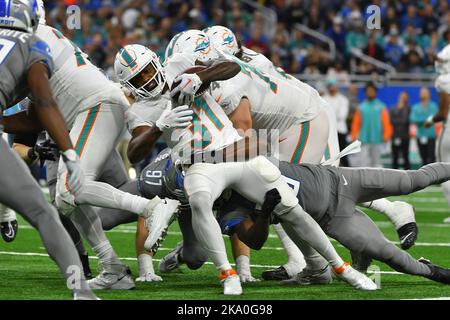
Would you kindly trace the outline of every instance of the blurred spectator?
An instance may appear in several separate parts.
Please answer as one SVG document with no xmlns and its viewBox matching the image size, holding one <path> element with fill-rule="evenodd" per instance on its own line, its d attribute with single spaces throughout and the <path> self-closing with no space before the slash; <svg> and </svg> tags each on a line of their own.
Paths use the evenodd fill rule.
<svg viewBox="0 0 450 320">
<path fill-rule="evenodd" d="M 348 88 L 347 96 L 349 100 L 349 112 L 347 120 L 347 127 L 350 128 L 352 127 L 353 118 L 355 113 L 359 106 L 360 102 L 358 96 L 358 86 L 355 84 L 351 84 Z"/>
<path fill-rule="evenodd" d="M 355 23 L 354 21 L 351 31 L 347 33 L 346 38 L 346 51 L 348 55 L 354 48 L 361 49 L 364 49 L 367 44 L 367 40 L 368 40 L 364 27 L 362 20 L 357 20 Z"/>
<path fill-rule="evenodd" d="M 436 161 L 435 158 L 435 154 L 436 132 L 434 124 L 427 128 L 424 127 L 425 121 L 430 117 L 435 115 L 438 110 L 436 103 L 430 100 L 430 93 L 428 88 L 423 87 L 420 91 L 420 102 L 413 105 L 410 117 L 410 122 L 416 125 L 417 129 L 417 133 L 416 136 L 420 154 L 422 161 L 422 166 Z"/>
<path fill-rule="evenodd" d="M 410 169 L 409 152 L 410 139 L 409 134 L 409 127 L 410 123 L 409 119 L 410 115 L 409 96 L 407 92 L 401 92 L 399 96 L 397 105 L 390 110 L 390 117 L 391 123 L 393 127 L 393 134 L 391 142 L 392 154 L 392 166 L 395 170 L 399 168 L 399 157 L 401 156 L 403 160 L 403 167 L 406 171 Z"/>
<path fill-rule="evenodd" d="M 419 54 L 415 49 L 409 51 L 409 52 L 402 56 L 402 60 L 399 69 L 400 72 L 413 73 L 420 73 L 424 71 L 422 61 Z"/>
<path fill-rule="evenodd" d="M 376 34 L 372 33 L 369 38 L 367 46 L 364 48 L 363 53 L 375 59 L 382 61 L 384 61 L 384 53 L 383 49 L 376 41 Z"/>
<path fill-rule="evenodd" d="M 350 77 L 348 73 L 344 68 L 344 65 L 342 60 L 338 59 L 328 70 L 327 74 L 328 78 L 332 78 L 336 79 L 338 87 L 339 86 L 344 87 L 348 87 L 350 84 Z"/>
<path fill-rule="evenodd" d="M 332 109 L 335 116 L 336 116 L 336 120 L 340 150 L 343 150 L 347 145 L 347 140 L 348 128 L 346 123 L 349 111 L 349 100 L 338 90 L 337 83 L 336 79 L 330 77 L 327 81 L 327 93 L 323 97 Z M 347 157 L 341 158 L 341 165 L 346 167 L 350 166 L 349 165 Z"/>
<path fill-rule="evenodd" d="M 337 51 L 341 53 L 344 53 L 346 46 L 346 31 L 344 28 L 343 24 L 343 20 L 341 16 L 335 16 L 333 19 L 333 23 L 331 27 L 329 28 L 327 32 L 327 36 L 331 38 L 334 42 L 336 46 Z"/>
<path fill-rule="evenodd" d="M 418 15 L 416 7 L 417 6 L 412 4 L 407 7 L 407 13 L 400 18 L 400 29 L 401 31 L 405 30 L 408 24 L 414 25 L 413 26 L 417 29 L 421 29 L 423 24 L 423 22 L 422 18 Z"/>
<path fill-rule="evenodd" d="M 389 37 L 386 44 L 385 43 L 384 51 L 384 55 L 388 62 L 390 62 L 394 67 L 399 65 L 400 64 L 403 53 L 403 49 L 399 39 L 398 32 L 396 28 L 392 28 L 389 34 Z"/>
<path fill-rule="evenodd" d="M 360 105 L 354 116 L 352 126 L 352 139 L 354 140 L 358 139 L 362 142 L 361 157 L 361 161 L 360 165 L 364 167 L 381 167 L 381 152 L 382 144 L 390 140 L 392 133 L 392 128 L 389 117 L 389 113 L 385 104 L 377 98 L 377 87 L 372 83 L 367 83 L 365 87 L 365 99 Z"/>
</svg>

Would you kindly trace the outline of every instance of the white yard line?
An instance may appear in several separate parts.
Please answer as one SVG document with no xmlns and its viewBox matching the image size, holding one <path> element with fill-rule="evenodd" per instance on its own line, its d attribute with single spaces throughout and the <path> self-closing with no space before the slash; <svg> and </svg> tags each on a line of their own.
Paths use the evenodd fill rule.
<svg viewBox="0 0 450 320">
<path fill-rule="evenodd" d="M 43 253 L 25 252 L 0 251 L 0 255 L 26 256 L 45 257 L 49 257 L 48 254 Z M 251 264 L 250 266 L 254 268 L 276 268 L 280 266 L 278 265 L 269 265 Z M 405 274 L 393 271 L 369 271 L 369 273 L 391 274 L 399 275 L 403 275 Z M 136 261 L 137 259 L 133 257 L 120 257 L 121 260 L 132 261 Z M 98 258 L 94 256 L 90 256 L 89 258 L 91 259 L 98 260 Z M 213 265 L 212 261 L 204 263 L 208 265 Z M 154 258 L 153 261 L 159 262 L 162 259 L 158 259 Z"/>
</svg>

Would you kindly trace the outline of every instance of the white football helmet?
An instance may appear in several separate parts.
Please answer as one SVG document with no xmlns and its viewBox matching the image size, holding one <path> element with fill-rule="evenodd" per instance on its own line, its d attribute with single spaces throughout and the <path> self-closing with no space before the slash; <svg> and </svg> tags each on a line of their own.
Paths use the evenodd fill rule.
<svg viewBox="0 0 450 320">
<path fill-rule="evenodd" d="M 121 84 L 128 88 L 135 97 L 150 98 L 160 95 L 166 83 L 165 73 L 157 55 L 152 50 L 142 45 L 135 44 L 131 45 L 128 45 L 120 49 L 116 56 L 114 66 L 115 73 Z"/>
<path fill-rule="evenodd" d="M 448 45 L 447 45 L 437 54 L 437 58 L 435 62 L 435 66 L 436 70 L 439 74 L 449 74 L 450 72 L 450 44 Z"/>
<path fill-rule="evenodd" d="M 203 31 L 193 29 L 183 32 L 179 33 L 173 37 L 169 43 L 166 49 L 165 56 L 165 64 L 175 53 L 194 53 L 198 55 L 198 60 L 205 62 L 213 60 L 218 57 L 217 51 L 212 47 L 209 38 Z"/>
<path fill-rule="evenodd" d="M 37 10 L 39 18 L 39 24 L 41 24 L 45 25 L 46 23 L 46 18 L 44 2 L 43 0 L 37 0 Z"/>
<path fill-rule="evenodd" d="M 239 52 L 240 49 L 235 35 L 231 30 L 225 27 L 221 26 L 213 26 L 203 30 L 209 38 L 212 44 L 215 48 L 223 51 L 229 54 L 234 55 Z"/>
</svg>

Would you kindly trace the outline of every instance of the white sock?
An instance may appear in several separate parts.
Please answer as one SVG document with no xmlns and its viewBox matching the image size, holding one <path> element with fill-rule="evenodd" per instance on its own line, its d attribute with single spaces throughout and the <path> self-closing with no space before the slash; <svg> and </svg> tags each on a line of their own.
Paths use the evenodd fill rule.
<svg viewBox="0 0 450 320">
<path fill-rule="evenodd" d="M 105 241 L 96 246 L 92 248 L 96 255 L 99 259 L 104 269 L 110 271 L 121 271 L 123 267 L 122 263 L 120 261 L 114 251 L 109 241 Z"/>
<path fill-rule="evenodd" d="M 371 202 L 367 202 L 360 205 L 374 210 L 385 215 L 394 225 L 396 229 L 400 228 L 405 223 L 403 218 L 397 210 L 392 202 L 384 198 L 380 199 L 378 199 Z"/>
<path fill-rule="evenodd" d="M 16 213 L 11 209 L 2 204 L 0 204 L 0 222 L 10 222 L 16 220 Z"/>
<path fill-rule="evenodd" d="M 289 237 L 280 224 L 274 224 L 273 227 L 279 238 L 288 258 L 288 262 L 282 266 L 286 269 L 289 276 L 293 276 L 300 272 L 305 266 L 305 261 L 302 253 L 298 247 Z"/>
<path fill-rule="evenodd" d="M 76 203 L 90 205 L 98 207 L 118 209 L 127 211 L 141 215 L 150 203 L 154 202 L 156 206 L 159 202 L 158 196 L 151 200 L 119 190 L 108 184 L 96 181 L 89 181 L 86 182 L 82 193 L 76 197 Z"/>
<path fill-rule="evenodd" d="M 315 220 L 298 205 L 289 212 L 283 215 L 283 227 L 292 240 L 296 242 L 300 239 L 305 241 L 328 261 L 334 269 L 340 267 L 345 263 L 335 250 L 327 236 L 317 223 Z"/>
<path fill-rule="evenodd" d="M 235 260 L 237 272 L 239 274 L 251 275 L 250 265 L 250 261 L 248 256 L 243 255 L 239 255 Z"/>
<path fill-rule="evenodd" d="M 144 277 L 145 275 L 149 273 L 154 274 L 155 272 L 154 270 L 152 256 L 144 253 L 139 255 L 138 258 L 139 273 L 140 277 Z"/>
</svg>

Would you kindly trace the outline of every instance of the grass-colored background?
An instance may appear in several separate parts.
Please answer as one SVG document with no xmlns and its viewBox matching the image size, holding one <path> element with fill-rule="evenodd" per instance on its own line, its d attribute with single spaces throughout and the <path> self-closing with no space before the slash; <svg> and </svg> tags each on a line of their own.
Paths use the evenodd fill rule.
<svg viewBox="0 0 450 320">
<path fill-rule="evenodd" d="M 136 289 L 128 291 L 102 291 L 96 293 L 103 299 L 279 299 L 397 299 L 450 297 L 450 286 L 442 285 L 420 277 L 398 274 L 385 273 L 393 270 L 385 265 L 375 261 L 381 270 L 381 290 L 374 292 L 366 292 L 355 290 L 343 282 L 335 282 L 327 286 L 288 287 L 272 281 L 263 281 L 258 283 L 244 284 L 244 294 L 239 297 L 226 297 L 221 294 L 222 289 L 218 281 L 216 270 L 210 263 L 193 272 L 184 266 L 178 271 L 171 274 L 162 274 L 164 282 L 154 283 L 136 283 Z M 2 279 L 0 299 L 72 299 L 56 266 L 48 257 L 34 254 L 46 254 L 36 231 L 20 219 L 20 228 L 17 238 L 14 242 L 7 244 L 0 240 L 0 272 Z M 416 258 L 425 257 L 440 265 L 450 267 L 450 224 L 444 225 L 441 220 L 450 215 L 450 210 L 439 188 L 433 187 L 425 191 L 416 193 L 407 197 L 398 197 L 392 198 L 406 200 L 415 205 L 420 232 L 417 245 L 408 251 Z M 134 252 L 134 224 L 129 224 L 117 228 L 107 234 L 119 256 L 131 267 L 134 277 L 138 274 L 137 265 Z M 259 278 L 262 270 L 285 263 L 285 256 L 278 239 L 272 235 L 260 252 L 252 251 L 251 261 L 253 275 Z M 156 256 L 154 264 L 158 274 L 158 261 L 182 239 L 176 222 L 171 226 L 169 235 Z M 382 215 L 369 213 L 390 240 L 398 241 L 394 228 Z M 342 256 L 349 261 L 348 251 L 337 243 L 333 242 Z M 91 268 L 96 271 L 97 260 L 91 259 Z M 230 242 L 226 239 L 228 250 Z"/>
</svg>

